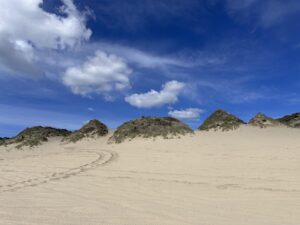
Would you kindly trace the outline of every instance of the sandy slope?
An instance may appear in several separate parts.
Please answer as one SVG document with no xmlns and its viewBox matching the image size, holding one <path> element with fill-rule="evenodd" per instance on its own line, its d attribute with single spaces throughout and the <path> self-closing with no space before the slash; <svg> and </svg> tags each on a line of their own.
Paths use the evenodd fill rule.
<svg viewBox="0 0 300 225">
<path fill-rule="evenodd" d="M 108 225 L 112 224 L 131 225 L 143 224 L 148 225 L 180 224 L 215 225 L 300 225 L 300 130 L 284 128 L 261 129 L 244 127 L 236 131 L 224 133 L 220 132 L 200 132 L 194 135 L 172 140 L 138 140 L 117 145 L 106 145 L 106 138 L 82 142 L 75 145 L 60 145 L 56 139 L 36 149 L 23 151 L 0 149 L 0 225 L 42 225 L 46 224 L 83 225 Z"/>
</svg>

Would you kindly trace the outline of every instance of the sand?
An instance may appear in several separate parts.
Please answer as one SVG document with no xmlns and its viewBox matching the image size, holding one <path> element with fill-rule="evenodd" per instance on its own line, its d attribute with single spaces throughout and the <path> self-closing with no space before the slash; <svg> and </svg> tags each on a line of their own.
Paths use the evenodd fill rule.
<svg viewBox="0 0 300 225">
<path fill-rule="evenodd" d="M 178 139 L 135 140 L 121 144 L 106 144 L 108 137 L 84 141 L 74 144 L 61 145 L 57 138 L 37 148 L 20 150 L 0 148 L 0 225 L 7 225 L 145 225 L 182 225 L 186 224 L 205 225 L 300 225 L 300 129 L 272 128 L 263 129 L 248 127 L 243 127 L 235 131 L 227 132 L 201 132 Z"/>
</svg>

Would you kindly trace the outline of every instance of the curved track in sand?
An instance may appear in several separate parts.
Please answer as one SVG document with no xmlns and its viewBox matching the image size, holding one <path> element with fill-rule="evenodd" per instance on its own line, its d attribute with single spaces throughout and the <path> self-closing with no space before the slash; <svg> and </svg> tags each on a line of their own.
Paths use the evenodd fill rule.
<svg viewBox="0 0 300 225">
<path fill-rule="evenodd" d="M 86 150 L 77 151 L 80 152 L 95 154 L 95 160 L 91 161 L 88 163 L 75 167 L 69 169 L 64 171 L 58 172 L 54 172 L 50 175 L 31 178 L 24 180 L 16 182 L 14 182 L 4 185 L 0 185 L 0 193 L 6 192 L 10 192 L 22 189 L 29 187 L 32 187 L 44 184 L 53 181 L 64 179 L 75 176 L 98 167 L 106 165 L 115 160 L 118 156 L 115 152 L 107 150 L 95 150 L 90 149 Z"/>
</svg>

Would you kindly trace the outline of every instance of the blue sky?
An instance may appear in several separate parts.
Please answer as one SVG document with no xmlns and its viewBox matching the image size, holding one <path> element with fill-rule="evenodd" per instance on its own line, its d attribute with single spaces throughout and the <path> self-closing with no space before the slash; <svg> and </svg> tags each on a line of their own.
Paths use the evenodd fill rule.
<svg viewBox="0 0 300 225">
<path fill-rule="evenodd" d="M 300 2 L 296 0 L 223 0 L 102 0 L 26 0 L 0 0 L 0 136 L 13 136 L 22 129 L 35 125 L 46 125 L 71 129 L 77 129 L 90 119 L 97 118 L 113 128 L 128 120 L 144 115 L 177 117 L 195 128 L 211 113 L 218 108 L 222 108 L 239 116 L 246 121 L 258 112 L 263 112 L 270 116 L 277 117 L 299 111 L 300 97 Z"/>
</svg>

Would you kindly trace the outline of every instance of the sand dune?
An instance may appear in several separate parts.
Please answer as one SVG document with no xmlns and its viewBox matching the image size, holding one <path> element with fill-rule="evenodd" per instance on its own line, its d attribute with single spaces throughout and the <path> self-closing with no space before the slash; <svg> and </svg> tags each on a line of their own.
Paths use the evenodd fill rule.
<svg viewBox="0 0 300 225">
<path fill-rule="evenodd" d="M 300 217 L 300 130 L 282 127 L 262 129 L 243 126 L 237 130 L 228 132 L 199 132 L 176 139 L 139 139 L 119 144 L 106 144 L 109 136 L 95 140 L 87 140 L 72 144 L 61 144 L 57 138 L 36 148 L 19 150 L 0 148 L 0 224 L 7 225 L 100 225 L 134 225 L 138 224 L 153 225 L 175 224 L 218 225 L 299 225 Z"/>
</svg>

